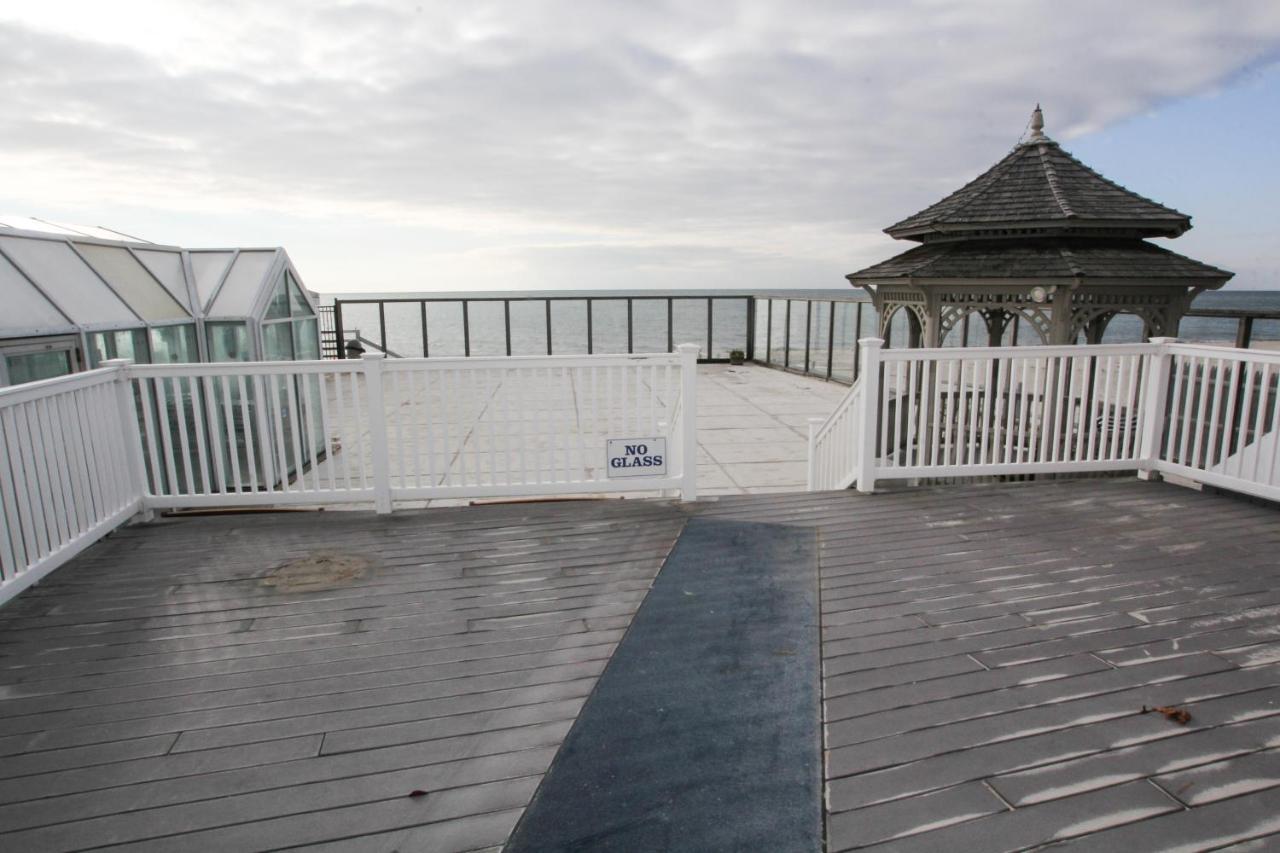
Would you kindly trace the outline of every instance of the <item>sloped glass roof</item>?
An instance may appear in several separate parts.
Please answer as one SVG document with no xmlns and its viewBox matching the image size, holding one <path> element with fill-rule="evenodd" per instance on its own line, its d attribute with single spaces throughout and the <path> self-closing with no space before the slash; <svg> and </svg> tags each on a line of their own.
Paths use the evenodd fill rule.
<svg viewBox="0 0 1280 853">
<path fill-rule="evenodd" d="M 223 278 L 229 264 L 234 256 L 234 251 L 194 251 L 189 254 L 195 279 L 197 293 L 201 309 L 206 310 L 210 307 L 210 302 Z"/>
<path fill-rule="evenodd" d="M 306 305 L 306 317 L 314 314 L 291 271 L 285 251 L 277 248 L 191 250 L 146 243 L 96 238 L 13 227 L 0 223 L 0 339 L 7 329 L 18 336 L 136 328 L 158 324 L 189 323 L 196 319 L 239 321 L 262 318 L 267 298 L 279 289 L 286 316 L 301 314 L 300 306 Z"/>
<path fill-rule="evenodd" d="M 188 312 L 192 312 L 185 276 L 183 271 L 181 253 L 175 250 L 162 250 L 134 249 L 134 254 L 167 290 Z"/>
<path fill-rule="evenodd" d="M 189 319 L 190 315 L 126 248 L 84 243 L 77 243 L 76 247 L 80 253 L 121 298 L 145 321 L 154 322 Z"/>
<path fill-rule="evenodd" d="M 263 288 L 263 283 L 271 269 L 277 254 L 275 250 L 241 251 L 236 258 L 220 289 L 210 310 L 210 314 L 224 317 L 249 316 Z"/>
<path fill-rule="evenodd" d="M 4 295 L 4 310 L 0 312 L 0 333 L 21 333 L 37 331 L 60 332 L 74 329 L 74 325 L 27 280 L 7 259 L 0 257 L 0 290 Z"/>
<path fill-rule="evenodd" d="M 141 324 L 140 318 L 105 285 L 65 241 L 57 240 L 24 238 L 15 236 L 0 236 L 0 248 L 30 276 L 57 306 L 78 325 L 93 326 Z"/>
</svg>

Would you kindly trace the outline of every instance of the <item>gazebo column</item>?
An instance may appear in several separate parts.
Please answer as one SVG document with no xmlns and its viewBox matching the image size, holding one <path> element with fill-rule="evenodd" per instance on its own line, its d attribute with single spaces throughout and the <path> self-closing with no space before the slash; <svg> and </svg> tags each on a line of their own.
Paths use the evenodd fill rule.
<svg viewBox="0 0 1280 853">
<path fill-rule="evenodd" d="M 1002 309 L 994 309 L 981 312 L 986 324 L 988 332 L 988 346 L 997 347 L 1001 345 L 1005 330 L 1008 324 L 1014 315 Z"/>
<path fill-rule="evenodd" d="M 1051 345 L 1068 345 L 1073 343 L 1072 288 L 1058 286 L 1052 296 L 1052 308 L 1049 339 L 1047 343 Z"/>
</svg>

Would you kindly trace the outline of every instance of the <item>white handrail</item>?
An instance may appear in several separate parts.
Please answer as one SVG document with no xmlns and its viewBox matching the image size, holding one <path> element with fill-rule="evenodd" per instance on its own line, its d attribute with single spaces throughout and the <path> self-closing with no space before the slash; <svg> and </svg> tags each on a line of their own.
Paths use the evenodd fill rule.
<svg viewBox="0 0 1280 853">
<path fill-rule="evenodd" d="M 847 488 L 855 480 L 857 467 L 856 412 L 861 393 L 861 381 L 857 379 L 825 421 L 810 420 L 808 483 L 809 490 L 830 490 Z"/>
</svg>

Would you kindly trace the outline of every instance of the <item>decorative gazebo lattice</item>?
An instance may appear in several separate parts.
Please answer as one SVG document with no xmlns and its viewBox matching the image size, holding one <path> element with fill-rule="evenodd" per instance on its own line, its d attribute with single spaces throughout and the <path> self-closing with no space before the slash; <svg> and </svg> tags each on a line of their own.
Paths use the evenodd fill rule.
<svg viewBox="0 0 1280 853">
<path fill-rule="evenodd" d="M 1100 343 L 1110 321 L 1120 313 L 1140 317 L 1147 337 L 1176 334 L 1180 320 L 1200 291 L 1222 287 L 1234 274 L 1169 251 L 1146 241 L 1152 237 L 1176 238 L 1191 227 L 1190 217 L 1132 192 L 1083 165 L 1043 133 L 1043 116 L 1037 105 L 1026 140 L 984 174 L 932 206 L 884 230 L 894 238 L 918 241 L 921 246 L 847 276 L 851 283 L 868 291 L 880 315 L 880 336 L 885 338 L 898 311 L 907 316 L 910 346 L 940 346 L 968 315 L 976 314 L 985 322 L 990 345 L 1000 345 L 1015 318 L 1022 318 L 1045 344 Z"/>
</svg>

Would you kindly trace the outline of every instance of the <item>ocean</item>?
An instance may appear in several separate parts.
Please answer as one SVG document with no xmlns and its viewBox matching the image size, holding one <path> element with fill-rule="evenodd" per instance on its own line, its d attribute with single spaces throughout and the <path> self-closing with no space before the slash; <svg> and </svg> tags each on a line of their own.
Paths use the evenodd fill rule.
<svg viewBox="0 0 1280 853">
<path fill-rule="evenodd" d="M 672 342 L 697 341 L 704 357 L 726 358 L 733 349 L 746 350 L 746 299 L 712 296 L 712 318 L 709 348 L 707 297 L 672 297 Z M 591 350 L 597 353 L 628 352 L 627 299 L 604 297 L 592 292 Z M 659 291 L 649 291 L 647 297 L 632 298 L 632 352 L 667 351 L 667 298 Z M 430 356 L 464 356 L 463 309 L 460 300 L 426 304 L 427 352 Z M 498 356 L 507 354 L 503 303 L 473 301 L 467 307 L 471 355 Z M 585 299 L 551 302 L 551 344 L 553 354 L 587 354 L 587 311 Z M 391 352 L 404 357 L 424 356 L 422 314 L 418 303 L 386 303 L 386 346 Z M 513 355 L 545 355 L 547 351 L 545 301 L 511 301 L 511 346 Z M 1280 310 L 1280 291 L 1226 291 L 1202 293 L 1194 302 L 1194 308 Z M 875 311 L 864 302 L 861 327 L 855 331 L 857 312 L 855 303 L 836 303 L 834 346 L 837 353 L 851 351 L 857 338 L 876 334 Z M 786 299 L 773 299 L 772 335 L 766 334 L 764 299 L 757 298 L 756 355 L 760 358 L 768 342 L 771 361 L 782 362 L 787 334 Z M 1185 317 L 1178 335 L 1187 341 L 1232 343 L 1237 332 L 1235 319 Z M 353 330 L 375 343 L 381 338 L 377 305 L 343 304 L 343 326 L 349 339 Z M 809 320 L 810 353 L 827 351 L 830 302 L 814 302 Z M 1121 315 L 1109 325 L 1104 343 L 1140 341 L 1142 328 L 1138 318 Z M 804 303 L 793 299 L 791 322 L 792 362 L 803 358 L 806 323 Z M 1280 320 L 1256 321 L 1253 332 L 1254 341 L 1280 341 Z M 970 322 L 969 345 L 984 345 L 986 336 L 980 320 Z M 906 345 L 905 322 L 895 322 L 890 337 L 891 346 Z M 1020 344 L 1034 339 L 1025 324 L 1020 331 Z M 947 345 L 960 345 L 960 329 L 948 338 Z M 814 291 L 802 291 L 796 298 L 813 298 Z"/>
</svg>

